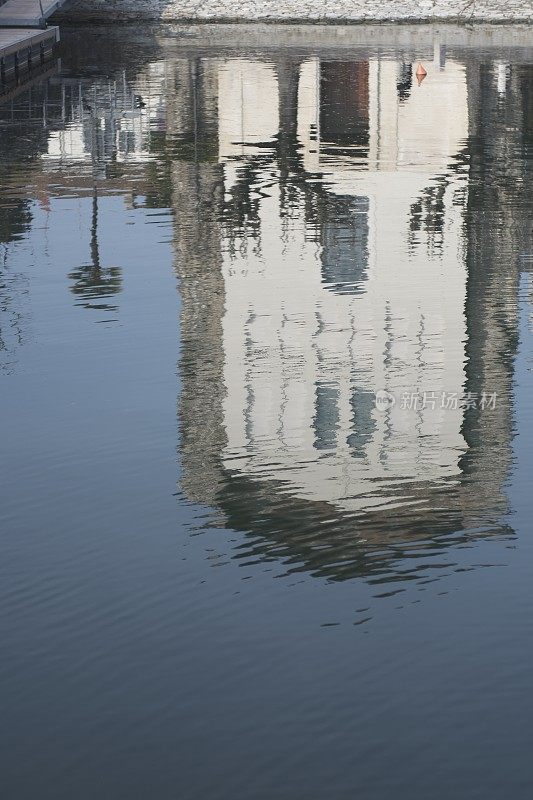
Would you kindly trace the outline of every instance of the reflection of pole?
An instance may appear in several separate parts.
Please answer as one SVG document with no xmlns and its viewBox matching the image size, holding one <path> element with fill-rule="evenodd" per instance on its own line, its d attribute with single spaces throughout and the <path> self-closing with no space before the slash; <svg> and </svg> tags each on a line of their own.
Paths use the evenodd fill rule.
<svg viewBox="0 0 533 800">
<path fill-rule="evenodd" d="M 316 81 L 316 133 L 317 163 L 319 163 L 320 157 L 321 130 L 320 117 L 321 90 L 320 79 L 320 60 L 316 59 L 315 65 L 316 69 L 315 79 Z"/>
<path fill-rule="evenodd" d="M 280 170 L 280 179 L 283 186 L 287 182 L 288 176 L 296 155 L 297 139 L 298 82 L 301 61 L 297 58 L 283 57 L 274 63 L 278 85 L 279 118 L 278 139 L 278 154 Z"/>
<path fill-rule="evenodd" d="M 435 35 L 433 43 L 433 62 L 441 71 L 444 70 L 446 62 L 446 45 L 441 43 L 439 35 Z"/>
<path fill-rule="evenodd" d="M 193 105 L 193 124 L 194 148 L 195 164 L 198 165 L 198 125 L 197 92 L 197 85 L 199 78 L 198 61 L 194 60 L 191 65 L 192 69 L 192 83 Z"/>
<path fill-rule="evenodd" d="M 97 187 L 95 184 L 93 194 L 92 212 L 91 231 L 91 240 L 90 244 L 91 258 L 91 262 L 94 270 L 98 270 L 100 266 L 98 242 L 98 233 L 97 229 L 98 223 L 98 206 Z"/>
<path fill-rule="evenodd" d="M 43 106 L 43 127 L 46 128 L 47 126 L 47 114 L 48 92 L 48 82 L 46 82 L 45 85 L 44 89 Z"/>
<path fill-rule="evenodd" d="M 198 85 L 200 73 L 198 59 L 194 59 L 191 63 L 190 67 L 192 98 L 193 120 L 194 156 L 194 165 L 195 187 L 196 189 L 195 196 L 198 200 L 200 196 L 200 173 L 198 157 L 198 137 L 199 133 L 198 128 Z M 198 227 L 201 223 L 201 204 L 197 201 L 195 209 L 196 213 Z"/>
</svg>

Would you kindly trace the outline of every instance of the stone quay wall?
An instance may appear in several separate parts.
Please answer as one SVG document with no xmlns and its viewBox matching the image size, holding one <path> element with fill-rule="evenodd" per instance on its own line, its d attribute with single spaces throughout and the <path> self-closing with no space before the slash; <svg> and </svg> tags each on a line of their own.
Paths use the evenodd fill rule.
<svg viewBox="0 0 533 800">
<path fill-rule="evenodd" d="M 139 21 L 146 20 L 169 22 L 198 21 L 242 21 L 310 22 L 314 21 L 366 23 L 373 22 L 438 22 L 533 23 L 533 0 L 71 0 L 61 13 L 59 18 L 73 22 Z"/>
</svg>

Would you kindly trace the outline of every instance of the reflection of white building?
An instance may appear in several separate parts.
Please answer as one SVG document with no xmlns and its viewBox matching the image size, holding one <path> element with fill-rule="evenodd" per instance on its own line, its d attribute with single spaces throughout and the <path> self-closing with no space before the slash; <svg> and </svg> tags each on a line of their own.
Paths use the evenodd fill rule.
<svg viewBox="0 0 533 800">
<path fill-rule="evenodd" d="M 90 164 L 92 160 L 90 151 L 88 151 L 83 122 L 70 122 L 59 130 L 51 131 L 48 137 L 48 145 L 47 152 L 42 155 L 43 160 L 60 163 L 66 160 L 69 162 L 85 162 Z"/>
<path fill-rule="evenodd" d="M 328 501 L 352 511 L 381 507 L 380 480 L 387 479 L 387 508 L 391 508 L 391 479 L 400 484 L 459 478 L 459 460 L 467 447 L 462 435 L 463 409 L 440 409 L 441 392 L 461 392 L 465 384 L 465 322 L 466 272 L 458 191 L 465 188 L 462 174 L 450 168 L 468 133 L 466 81 L 463 68 L 449 61 L 444 71 L 429 67 L 427 80 L 399 102 L 397 96 L 397 64 L 389 60 L 359 63 L 344 109 L 338 92 L 328 99 L 320 62 L 313 58 L 300 66 L 297 118 L 300 155 L 308 183 L 313 181 L 332 205 L 332 214 L 316 221 L 312 237 L 303 204 L 288 214 L 280 214 L 282 192 L 274 160 L 261 166 L 251 192 L 257 194 L 261 247 L 235 247 L 224 253 L 225 312 L 223 323 L 225 399 L 223 413 L 227 438 L 223 466 L 249 477 L 283 480 L 292 494 L 310 499 Z M 219 157 L 224 166 L 226 191 L 236 182 L 245 163 L 278 133 L 278 83 L 272 66 L 234 61 L 219 68 Z M 401 396 L 423 391 L 437 393 L 436 408 L 401 409 Z M 374 408 L 374 391 L 386 389 L 397 397 L 396 405 L 383 414 Z M 411 224 L 424 218 L 434 196 L 438 197 L 440 227 L 435 244 L 435 224 Z M 328 113 L 338 118 L 339 136 L 330 118 L 324 135 Z M 329 64 L 329 79 L 335 91 L 334 72 Z"/>
<path fill-rule="evenodd" d="M 134 85 L 127 82 L 125 76 L 120 80 L 94 82 L 90 86 L 74 80 L 61 79 L 58 97 L 54 98 L 52 109 L 56 115 L 60 112 L 63 123 L 59 129 L 50 131 L 47 152 L 41 157 L 52 166 L 71 163 L 92 165 L 102 160 L 102 165 L 112 157 L 119 163 L 138 163 L 154 160 L 150 145 L 152 132 L 166 129 L 167 72 L 168 66 L 166 61 L 152 62 L 137 76 Z"/>
</svg>

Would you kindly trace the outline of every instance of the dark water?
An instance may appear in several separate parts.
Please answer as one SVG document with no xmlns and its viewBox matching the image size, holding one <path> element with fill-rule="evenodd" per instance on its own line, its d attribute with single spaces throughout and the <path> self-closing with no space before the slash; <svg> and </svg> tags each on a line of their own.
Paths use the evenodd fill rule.
<svg viewBox="0 0 533 800">
<path fill-rule="evenodd" d="M 331 798 L 530 798 L 532 785 L 533 645 L 531 567 L 533 435 L 532 302 L 533 52 L 521 32 L 489 37 L 405 29 L 202 29 L 65 29 L 59 62 L 28 91 L 15 92 L 0 107 L 0 288 L 1 550 L 0 571 L 3 798 L 221 798 L 251 800 Z M 419 86 L 414 72 L 421 58 L 429 74 Z"/>
</svg>

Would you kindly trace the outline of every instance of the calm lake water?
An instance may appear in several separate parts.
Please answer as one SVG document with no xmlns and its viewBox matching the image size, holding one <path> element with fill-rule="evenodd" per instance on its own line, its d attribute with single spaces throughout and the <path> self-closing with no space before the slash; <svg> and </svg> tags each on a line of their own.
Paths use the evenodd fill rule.
<svg viewBox="0 0 533 800">
<path fill-rule="evenodd" d="M 65 28 L 59 55 L 27 91 L 13 92 L 0 105 L 0 290 L 1 548 L 0 571 L 3 798 L 242 800 L 530 799 L 533 781 L 532 471 L 533 467 L 533 50 L 520 34 L 498 29 L 497 35 L 386 28 Z M 429 74 L 419 83 L 415 73 L 420 59 Z"/>
</svg>

